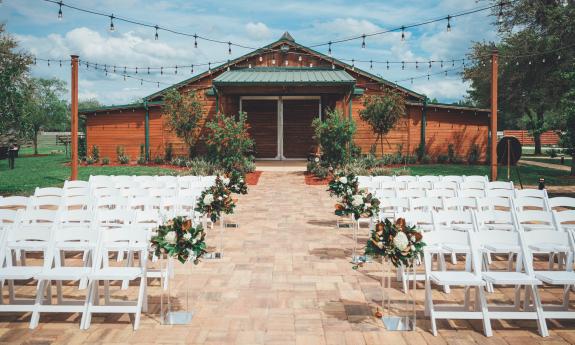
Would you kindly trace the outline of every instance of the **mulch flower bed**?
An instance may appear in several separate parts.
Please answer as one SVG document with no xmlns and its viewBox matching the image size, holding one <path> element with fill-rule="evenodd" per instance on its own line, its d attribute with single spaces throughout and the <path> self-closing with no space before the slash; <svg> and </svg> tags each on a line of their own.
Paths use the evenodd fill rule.
<svg viewBox="0 0 575 345">
<path fill-rule="evenodd" d="M 332 176 L 324 179 L 319 178 L 314 175 L 307 172 L 305 174 L 304 172 L 305 181 L 306 185 L 328 185 L 328 183 L 332 180 Z"/>
</svg>

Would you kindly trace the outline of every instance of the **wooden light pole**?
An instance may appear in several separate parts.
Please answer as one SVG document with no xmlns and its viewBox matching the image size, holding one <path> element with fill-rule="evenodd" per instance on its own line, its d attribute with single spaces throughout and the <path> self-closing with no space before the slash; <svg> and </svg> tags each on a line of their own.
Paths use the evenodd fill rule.
<svg viewBox="0 0 575 345">
<path fill-rule="evenodd" d="M 491 132 L 490 153 L 491 160 L 490 165 L 491 165 L 490 174 L 491 181 L 496 181 L 497 179 L 498 168 L 497 161 L 497 115 L 498 103 L 497 105 L 498 97 L 498 51 L 493 49 L 491 60 L 492 73 L 491 88 L 491 121 L 490 128 Z"/>
<path fill-rule="evenodd" d="M 71 55 L 71 173 L 70 180 L 77 180 L 78 174 L 78 55 Z"/>
</svg>

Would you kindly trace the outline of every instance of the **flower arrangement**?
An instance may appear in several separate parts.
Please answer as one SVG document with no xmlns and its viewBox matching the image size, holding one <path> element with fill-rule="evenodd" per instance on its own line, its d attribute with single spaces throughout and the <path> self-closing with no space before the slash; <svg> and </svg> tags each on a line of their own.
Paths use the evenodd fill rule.
<svg viewBox="0 0 575 345">
<path fill-rule="evenodd" d="M 229 174 L 223 177 L 222 180 L 223 183 L 228 189 L 231 193 L 239 194 L 243 194 L 243 195 L 247 194 L 247 185 L 243 176 L 239 171 L 234 170 Z"/>
<path fill-rule="evenodd" d="M 413 260 L 421 255 L 425 244 L 422 240 L 423 236 L 421 232 L 414 226 L 407 226 L 403 218 L 398 218 L 394 224 L 388 218 L 383 222 L 379 221 L 371 232 L 370 238 L 365 249 L 365 254 L 376 257 L 380 256 L 390 260 L 395 267 L 402 265 L 409 267 L 413 267 Z"/>
<path fill-rule="evenodd" d="M 335 205 L 335 214 L 339 216 L 353 215 L 356 220 L 362 217 L 373 217 L 378 214 L 379 210 L 380 201 L 371 194 L 363 190 L 357 190 L 353 192 L 346 192 L 341 199 L 342 200 Z"/>
<path fill-rule="evenodd" d="M 177 258 L 182 264 L 193 259 L 194 264 L 198 264 L 200 259 L 206 252 L 205 233 L 201 223 L 195 227 L 192 224 L 192 220 L 185 217 L 175 217 L 166 224 L 159 226 L 157 231 L 151 239 L 151 245 L 155 255 L 159 256 L 163 254 Z"/>
<path fill-rule="evenodd" d="M 333 180 L 329 182 L 328 189 L 331 196 L 335 196 L 341 198 L 347 195 L 352 195 L 357 193 L 359 189 L 358 185 L 358 181 L 357 177 L 353 174 L 340 174 L 335 176 Z"/>
<path fill-rule="evenodd" d="M 200 196 L 195 211 L 199 212 L 202 214 L 209 216 L 212 222 L 216 222 L 220 218 L 222 214 L 232 214 L 235 207 L 235 203 L 231 196 L 231 191 L 224 182 L 222 176 L 217 176 L 214 185 L 204 190 Z"/>
</svg>

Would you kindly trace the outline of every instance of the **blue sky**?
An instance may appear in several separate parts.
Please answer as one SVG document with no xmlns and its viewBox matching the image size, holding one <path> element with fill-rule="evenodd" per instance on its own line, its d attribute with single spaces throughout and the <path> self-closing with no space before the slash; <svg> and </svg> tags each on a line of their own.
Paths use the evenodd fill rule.
<svg viewBox="0 0 575 345">
<path fill-rule="evenodd" d="M 109 0 L 66 0 L 69 4 L 133 19 L 154 25 L 159 25 L 224 41 L 231 41 L 253 47 L 259 47 L 277 40 L 284 31 L 289 31 L 299 44 L 310 45 L 411 24 L 487 5 L 485 0 L 376 1 L 276 0 L 261 1 Z M 58 6 L 41 0 L 4 0 L 0 5 L 0 21 L 6 23 L 8 32 L 14 35 L 23 48 L 41 57 L 57 60 L 78 54 L 80 58 L 108 65 L 159 66 L 190 64 L 224 60 L 245 54 L 250 50 L 234 47 L 229 57 L 227 45 L 199 41 L 197 50 L 193 45 L 193 39 L 159 31 L 159 40 L 154 40 L 154 30 L 116 21 L 114 33 L 108 31 L 109 19 L 83 13 L 63 7 L 63 20 L 57 20 Z M 406 40 L 402 43 L 400 31 L 366 39 L 367 48 L 361 50 L 361 41 L 353 41 L 332 46 L 332 57 L 362 60 L 447 60 L 463 57 L 475 41 L 497 41 L 496 29 L 491 25 L 494 20 L 487 11 L 452 19 L 452 32 L 447 32 L 445 21 L 406 31 Z M 158 86 L 137 81 L 82 68 L 80 72 L 79 95 L 81 99 L 96 98 L 105 104 L 119 104 L 131 102 L 158 90 Z M 399 83 L 408 88 L 445 102 L 457 101 L 463 97 L 468 86 L 454 72 L 447 76 L 442 75 Z M 356 63 L 359 67 L 393 81 L 426 74 L 428 70 L 424 63 L 417 71 L 413 65 L 403 70 L 398 66 L 374 65 L 373 70 L 369 70 L 369 63 Z M 62 68 L 57 62 L 48 67 L 45 62 L 33 67 L 32 74 L 39 77 L 55 77 L 69 81 L 69 67 L 64 63 Z M 152 75 L 143 77 L 167 83 L 175 83 L 191 76 L 190 70 L 183 70 L 176 74 Z M 439 66 L 433 66 L 431 74 L 440 71 Z M 327 46 L 317 49 L 327 54 Z M 202 71 L 196 67 L 194 74 Z"/>
</svg>

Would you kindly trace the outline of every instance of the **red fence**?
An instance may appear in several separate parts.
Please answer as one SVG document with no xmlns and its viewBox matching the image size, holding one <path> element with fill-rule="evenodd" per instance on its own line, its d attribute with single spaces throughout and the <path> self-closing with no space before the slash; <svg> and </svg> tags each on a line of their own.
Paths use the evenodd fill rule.
<svg viewBox="0 0 575 345">
<path fill-rule="evenodd" d="M 522 145 L 534 145 L 534 141 L 532 136 L 530 135 L 528 131 L 524 130 L 504 130 L 504 136 L 511 136 L 515 137 L 519 140 Z M 558 145 L 559 141 L 559 136 L 553 131 L 545 131 L 541 136 L 541 144 L 545 146 L 554 146 Z"/>
</svg>

